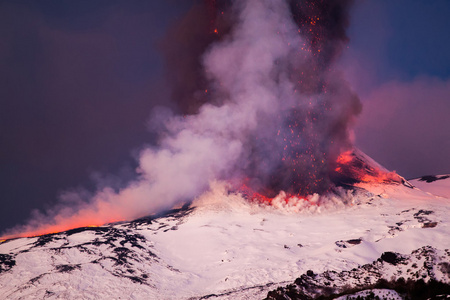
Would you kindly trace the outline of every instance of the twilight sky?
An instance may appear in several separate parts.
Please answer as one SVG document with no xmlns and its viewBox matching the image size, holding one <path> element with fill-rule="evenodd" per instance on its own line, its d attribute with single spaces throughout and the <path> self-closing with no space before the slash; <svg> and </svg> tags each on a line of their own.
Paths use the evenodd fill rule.
<svg viewBox="0 0 450 300">
<path fill-rule="evenodd" d="M 147 129 L 152 108 L 161 105 L 175 106 L 168 99 L 169 90 L 164 79 L 164 64 L 161 53 L 177 45 L 164 40 L 164 34 L 172 23 L 196 1 L 189 0 L 147 1 L 83 0 L 15 1 L 2 0 L 0 7 L 0 231 L 23 221 L 30 216 L 32 210 L 52 207 L 62 191 L 83 188 L 91 190 L 99 185 L 111 182 L 118 186 L 132 176 L 135 163 L 133 158 L 142 146 L 154 141 L 154 137 Z M 423 1 L 417 0 L 357 0 L 349 30 L 350 44 L 340 63 L 350 82 L 361 97 L 364 107 L 356 131 L 355 144 L 382 164 L 407 178 L 430 174 L 450 173 L 450 34 L 450 2 L 446 0 Z"/>
</svg>

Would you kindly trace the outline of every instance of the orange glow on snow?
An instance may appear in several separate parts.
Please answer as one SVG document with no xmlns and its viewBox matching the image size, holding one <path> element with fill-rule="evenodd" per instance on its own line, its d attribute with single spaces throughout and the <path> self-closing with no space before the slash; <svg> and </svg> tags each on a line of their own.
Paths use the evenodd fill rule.
<svg viewBox="0 0 450 300">
<path fill-rule="evenodd" d="M 98 227 L 106 224 L 115 222 L 124 221 L 123 219 L 111 219 L 105 222 L 105 221 L 86 220 L 86 221 L 81 218 L 77 218 L 69 221 L 70 222 L 65 222 L 58 224 L 50 224 L 39 226 L 35 229 L 26 228 L 28 229 L 23 232 L 15 234 L 6 235 L 1 237 L 3 241 L 14 238 L 27 237 L 36 237 L 48 234 L 53 234 L 63 232 L 65 231 L 82 227 Z M 85 225 L 90 224 L 92 225 Z"/>
<path fill-rule="evenodd" d="M 7 232 L 5 236 L 0 236 L 0 238 L 5 240 L 14 238 L 25 237 L 34 237 L 43 235 L 63 232 L 72 229 L 83 227 L 96 227 L 111 223 L 123 221 L 129 219 L 133 219 L 133 216 L 128 215 L 126 211 L 126 207 L 124 203 L 117 203 L 113 204 L 105 201 L 98 200 L 90 205 L 71 211 L 60 211 L 56 216 L 50 217 L 46 220 L 41 218 L 39 221 L 36 220 L 24 226 L 15 228 L 12 232 Z"/>
</svg>

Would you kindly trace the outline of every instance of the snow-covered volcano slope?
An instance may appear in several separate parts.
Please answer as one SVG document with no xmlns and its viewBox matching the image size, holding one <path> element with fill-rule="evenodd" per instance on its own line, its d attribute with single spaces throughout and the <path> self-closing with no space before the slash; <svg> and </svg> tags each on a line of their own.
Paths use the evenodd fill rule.
<svg viewBox="0 0 450 300">
<path fill-rule="evenodd" d="M 224 186 L 218 183 L 212 187 L 212 191 L 195 200 L 191 205 L 159 217 L 100 227 L 87 227 L 39 237 L 14 239 L 0 243 L 0 298 L 11 299 L 193 299 L 209 298 L 232 299 L 261 299 L 278 286 L 284 286 L 309 270 L 317 274 L 327 271 L 342 272 L 372 262 L 388 251 L 407 255 L 424 246 L 430 246 L 438 253 L 447 253 L 450 248 L 450 200 L 421 190 L 393 184 L 377 185 L 365 184 L 346 194 L 344 202 L 338 198 L 328 200 L 319 206 L 300 201 L 278 202 L 278 207 L 266 207 L 250 203 L 237 194 L 228 193 Z M 448 273 L 435 271 L 437 279 L 449 282 Z M 450 179 L 442 179 L 441 183 L 450 188 Z M 449 257 L 440 255 L 444 262 Z"/>
<path fill-rule="evenodd" d="M 415 179 L 409 181 L 414 184 L 414 186 L 418 188 L 433 194 L 437 196 L 445 197 L 446 198 L 450 198 L 450 174 L 445 175 L 431 176 L 425 176 Z"/>
</svg>

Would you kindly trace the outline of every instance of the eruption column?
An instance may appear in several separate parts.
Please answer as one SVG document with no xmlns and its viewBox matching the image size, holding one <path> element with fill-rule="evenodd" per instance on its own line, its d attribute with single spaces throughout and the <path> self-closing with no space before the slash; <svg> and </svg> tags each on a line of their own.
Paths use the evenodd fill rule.
<svg viewBox="0 0 450 300">
<path fill-rule="evenodd" d="M 206 34 L 213 34 L 212 44 L 201 47 L 208 49 L 199 61 L 204 73 L 202 83 L 207 83 L 207 98 L 200 101 L 192 94 L 192 102 L 200 103 L 192 114 L 172 117 L 167 121 L 157 146 L 147 148 L 141 151 L 137 178 L 119 192 L 107 187 L 99 191 L 86 203 L 79 194 L 65 194 L 63 201 L 82 204 L 57 207 L 46 215 L 38 215 L 25 226 L 12 230 L 11 235 L 31 235 L 64 230 L 83 225 L 98 225 L 114 221 L 134 219 L 171 207 L 175 204 L 195 198 L 209 188 L 211 180 L 247 181 L 252 189 L 272 197 L 282 190 L 292 194 L 323 193 L 333 188 L 330 172 L 336 169 L 335 162 L 339 154 L 351 146 L 348 136 L 349 125 L 360 109 L 359 101 L 338 72 L 333 69 L 332 64 L 345 39 L 333 34 L 330 28 L 345 26 L 349 1 L 307 1 L 241 0 L 237 1 L 215 1 L 214 7 L 218 8 L 218 32 L 206 30 Z"/>
</svg>

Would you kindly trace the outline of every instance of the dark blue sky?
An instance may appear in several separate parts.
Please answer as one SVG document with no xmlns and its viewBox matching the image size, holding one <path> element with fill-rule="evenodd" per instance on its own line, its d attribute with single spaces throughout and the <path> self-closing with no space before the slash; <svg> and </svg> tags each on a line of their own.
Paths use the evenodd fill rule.
<svg viewBox="0 0 450 300">
<path fill-rule="evenodd" d="M 417 76 L 425 74 L 442 78 L 448 78 L 450 74 L 449 62 L 450 38 L 448 31 L 450 27 L 450 21 L 448 17 L 450 13 L 450 3 L 446 0 L 427 1 L 415 0 L 408 1 L 404 0 L 391 1 L 383 0 L 366 0 L 357 2 L 354 7 L 352 23 L 349 32 L 351 39 L 350 46 L 351 50 L 357 52 L 369 61 L 375 61 L 372 66 L 375 70 L 369 70 L 375 73 L 377 84 L 394 79 L 411 80 Z"/>
<path fill-rule="evenodd" d="M 418 177 L 427 174 L 437 174 L 450 173 L 450 88 L 450 1 L 444 0 L 430 1 L 410 0 L 389 1 L 383 0 L 358 1 L 354 8 L 352 22 L 349 32 L 351 41 L 342 61 L 343 68 L 363 101 L 363 111 L 356 127 L 356 144 L 369 155 L 388 168 L 408 178 Z"/>
<path fill-rule="evenodd" d="M 35 1 L 0 1 L 0 194 L 1 208 L 0 231 L 21 222 L 30 215 L 31 210 L 52 207 L 61 191 L 82 187 L 92 190 L 97 182 L 113 181 L 117 184 L 132 176 L 134 165 L 133 156 L 140 147 L 155 140 L 146 127 L 152 107 L 162 104 L 169 105 L 167 88 L 165 84 L 160 42 L 169 26 L 196 1 L 181 0 L 159 1 L 83 1 L 51 0 Z M 356 2 L 349 31 L 351 41 L 341 63 L 350 81 L 361 96 L 365 108 L 356 131 L 356 144 L 376 160 L 406 177 L 414 177 L 427 174 L 450 173 L 450 86 L 449 82 L 450 64 L 450 2 L 446 0 L 421 1 L 417 0 L 366 0 Z"/>
<path fill-rule="evenodd" d="M 190 6 L 190 1 L 58 1 L 0 1 L 0 198 L 1 204 L 0 231 L 28 217 L 33 209 L 53 206 L 61 191 L 82 187 L 94 189 L 93 176 L 106 176 L 108 180 L 126 180 L 133 171 L 134 166 L 133 151 L 155 138 L 147 130 L 146 123 L 153 105 L 166 104 L 167 98 L 163 80 L 163 64 L 158 45 L 168 26 Z"/>
</svg>

